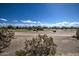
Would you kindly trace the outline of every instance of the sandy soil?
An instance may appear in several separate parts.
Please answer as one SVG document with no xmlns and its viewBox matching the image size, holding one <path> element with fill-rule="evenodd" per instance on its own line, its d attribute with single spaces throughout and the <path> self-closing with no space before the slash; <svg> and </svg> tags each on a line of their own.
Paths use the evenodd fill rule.
<svg viewBox="0 0 79 59">
<path fill-rule="evenodd" d="M 33 38 L 34 37 L 35 37 L 39 34 L 47 34 L 50 38 L 50 36 L 54 38 L 54 41 L 57 45 L 57 51 L 56 56 L 61 56 L 59 55 L 64 56 L 79 56 L 79 40 L 77 40 L 74 38 L 72 38 L 73 34 L 74 36 L 76 32 L 75 30 L 55 30 L 58 32 L 55 33 L 51 30 L 44 30 L 46 31 L 33 32 L 35 31 L 25 32 L 15 32 L 15 39 L 12 39 L 11 44 L 8 48 L 4 49 L 4 52 L 0 54 L 2 56 L 15 56 L 15 51 L 19 50 L 24 48 L 24 43 L 26 39 L 30 39 L 29 40 Z"/>
</svg>

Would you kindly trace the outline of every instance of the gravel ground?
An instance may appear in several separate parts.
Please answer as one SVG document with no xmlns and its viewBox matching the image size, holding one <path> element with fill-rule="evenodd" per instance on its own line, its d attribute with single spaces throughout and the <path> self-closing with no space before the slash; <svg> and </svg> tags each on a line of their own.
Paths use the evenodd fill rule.
<svg viewBox="0 0 79 59">
<path fill-rule="evenodd" d="M 54 30 L 46 30 L 44 31 L 35 32 L 33 31 L 28 32 L 30 31 L 26 32 L 15 32 L 15 39 L 12 39 L 11 44 L 8 48 L 4 49 L 4 52 L 2 53 L 0 53 L 1 56 L 15 56 L 15 53 L 16 51 L 24 48 L 24 43 L 26 39 L 30 39 L 29 40 L 33 38 L 34 37 L 35 37 L 39 34 L 47 34 L 50 38 L 50 36 L 54 38 L 54 41 L 57 45 L 57 51 L 56 56 L 79 56 L 79 40 L 77 40 L 74 38 L 72 38 L 73 34 L 74 36 L 76 32 L 75 30 L 57 30 L 55 34 L 53 31 Z"/>
</svg>

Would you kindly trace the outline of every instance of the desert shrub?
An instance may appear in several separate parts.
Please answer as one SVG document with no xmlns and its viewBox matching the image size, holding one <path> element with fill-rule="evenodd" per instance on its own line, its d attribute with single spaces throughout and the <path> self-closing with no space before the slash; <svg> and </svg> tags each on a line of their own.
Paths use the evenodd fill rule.
<svg viewBox="0 0 79 59">
<path fill-rule="evenodd" d="M 39 31 L 43 31 L 45 29 L 43 27 L 39 26 L 35 27 L 32 27 L 32 30 L 38 32 Z"/>
<path fill-rule="evenodd" d="M 14 37 L 14 32 L 10 31 L 7 29 L 2 29 L 0 32 L 0 51 L 5 48 L 9 46 L 12 38 Z"/>
<path fill-rule="evenodd" d="M 75 34 L 74 36 L 73 34 L 72 38 L 76 38 Z"/>
<path fill-rule="evenodd" d="M 37 31 L 37 29 L 33 29 L 33 31 Z"/>
<path fill-rule="evenodd" d="M 15 52 L 17 54 L 15 55 L 21 56 L 25 56 L 26 54 L 27 53 L 23 50 L 20 50 Z"/>
<path fill-rule="evenodd" d="M 28 56 L 44 56 L 51 55 L 55 55 L 56 51 L 56 47 L 57 45 L 53 42 L 53 38 L 52 37 L 48 37 L 45 33 L 45 35 L 38 35 L 38 37 L 34 38 L 31 40 L 26 40 L 25 42 L 25 46 L 24 50 L 25 48 L 25 53 L 21 55 L 25 55 L 26 54 Z M 20 54 L 20 51 L 19 52 Z M 16 55 L 17 55 L 17 54 L 16 53 Z"/>
<path fill-rule="evenodd" d="M 76 37 L 78 41 L 79 39 L 79 29 L 77 29 L 76 33 Z"/>
<path fill-rule="evenodd" d="M 44 56 L 49 55 L 55 55 L 56 51 L 56 45 L 53 41 L 53 38 L 52 37 L 48 37 L 45 33 L 45 35 L 38 35 L 38 37 L 36 38 L 31 39 L 33 40 L 26 40 L 25 44 L 26 48 L 25 46 L 26 54 L 27 55 L 33 55 L 31 56 L 35 55 L 33 56 L 37 55 L 36 56 L 40 55 L 38 56 L 46 55 Z"/>
<path fill-rule="evenodd" d="M 53 30 L 53 32 L 56 32 L 56 30 Z"/>
<path fill-rule="evenodd" d="M 37 28 L 38 31 L 43 31 L 45 29 L 41 28 Z"/>
<path fill-rule="evenodd" d="M 38 32 L 39 31 L 43 31 L 43 29 L 41 28 L 36 28 L 38 29 L 34 29 L 32 30 Z"/>
</svg>

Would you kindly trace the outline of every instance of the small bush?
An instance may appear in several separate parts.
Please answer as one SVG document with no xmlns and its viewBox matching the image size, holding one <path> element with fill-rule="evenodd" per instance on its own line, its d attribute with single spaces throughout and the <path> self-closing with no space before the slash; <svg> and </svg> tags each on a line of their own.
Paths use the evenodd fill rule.
<svg viewBox="0 0 79 59">
<path fill-rule="evenodd" d="M 20 50 L 15 52 L 17 56 L 25 56 L 26 54 L 27 53 L 23 50 Z"/>
<path fill-rule="evenodd" d="M 78 41 L 79 39 L 79 29 L 77 29 L 76 33 L 76 37 Z"/>
<path fill-rule="evenodd" d="M 55 55 L 56 51 L 56 47 L 57 45 L 53 42 L 53 38 L 52 37 L 48 37 L 45 33 L 45 35 L 38 35 L 38 37 L 34 38 L 31 40 L 26 40 L 25 43 L 25 53 L 24 51 L 22 55 L 26 55 L 25 54 L 28 56 L 44 56 L 51 55 Z M 21 55 L 20 51 L 19 54 Z M 17 54 L 16 53 L 16 55 L 17 55 Z"/>
<path fill-rule="evenodd" d="M 32 30 L 37 32 L 40 31 L 44 31 L 44 29 L 40 28 L 36 28 L 38 29 L 34 29 Z"/>
<path fill-rule="evenodd" d="M 38 30 L 36 29 L 34 29 L 32 30 L 38 32 Z"/>
<path fill-rule="evenodd" d="M 74 36 L 73 34 L 72 38 L 76 38 L 75 34 Z"/>
<path fill-rule="evenodd" d="M 14 32 L 10 31 L 7 29 L 2 29 L 0 32 L 0 51 L 5 48 L 9 46 L 11 41 L 11 38 L 12 40 L 14 36 Z"/>
<path fill-rule="evenodd" d="M 38 37 L 36 38 L 31 39 L 33 40 L 26 40 L 25 45 L 26 55 L 38 56 L 42 56 L 45 55 L 43 56 L 51 55 L 55 55 L 56 51 L 56 45 L 53 41 L 53 38 L 52 37 L 48 37 L 45 33 L 45 35 L 38 35 Z"/>
<path fill-rule="evenodd" d="M 53 30 L 53 32 L 56 32 L 56 30 Z"/>
</svg>

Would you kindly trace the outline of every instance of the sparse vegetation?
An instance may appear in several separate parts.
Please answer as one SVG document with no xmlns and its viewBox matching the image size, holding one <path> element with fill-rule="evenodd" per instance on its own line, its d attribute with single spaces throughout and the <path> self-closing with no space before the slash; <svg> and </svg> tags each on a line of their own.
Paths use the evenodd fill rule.
<svg viewBox="0 0 79 59">
<path fill-rule="evenodd" d="M 76 37 L 78 41 L 79 39 L 79 29 L 77 29 L 76 33 Z"/>
<path fill-rule="evenodd" d="M 75 34 L 74 36 L 73 34 L 72 38 L 76 38 Z"/>
<path fill-rule="evenodd" d="M 53 32 L 56 32 L 56 30 L 53 30 Z"/>
<path fill-rule="evenodd" d="M 15 52 L 17 54 L 15 55 L 21 56 L 25 56 L 26 54 L 27 53 L 23 50 L 20 50 Z"/>
<path fill-rule="evenodd" d="M 43 27 L 17 27 L 13 28 L 10 26 L 7 27 L 9 28 L 7 28 L 2 29 L 1 27 L 0 32 L 0 54 L 3 55 L 14 55 L 16 54 L 18 56 L 51 56 L 56 54 L 57 56 L 58 50 L 60 54 L 64 48 L 64 51 L 66 47 L 67 49 L 66 51 L 70 51 L 68 49 L 67 47 L 71 47 L 72 52 L 73 51 L 73 47 L 75 48 L 76 43 L 76 41 L 78 45 L 78 42 L 77 42 L 79 39 L 79 30 L 78 28 L 76 32 L 76 36 L 75 34 L 75 30 L 77 29 L 64 29 L 63 27 L 64 30 L 57 28 L 56 29 L 52 28 L 46 28 L 46 29 Z M 55 38 L 55 42 L 57 43 L 59 47 L 57 49 L 57 54 L 56 52 L 56 48 L 57 46 L 54 42 L 52 37 L 47 37 L 49 36 L 53 36 Z M 15 35 L 16 39 L 11 42 L 11 41 L 14 37 L 14 33 L 13 31 L 17 32 L 16 33 L 16 37 Z M 73 42 L 75 41 L 73 40 L 70 41 L 70 39 L 74 39 L 73 38 L 77 38 L 77 41 L 76 39 L 74 44 Z M 42 34 L 40 35 L 38 35 L 36 38 L 32 38 L 35 37 L 37 34 Z M 12 43 L 10 47 L 8 49 L 7 47 L 11 44 L 9 43 Z M 64 43 L 62 42 L 66 42 L 66 46 Z M 61 51 L 58 49 L 62 48 Z M 7 48 L 7 50 L 6 52 L 6 50 L 6 49 L 3 48 Z M 7 53 L 8 54 L 4 54 L 6 53 L 7 51 Z M 42 35 L 43 33 L 45 35 Z M 75 52 L 76 49 L 74 49 Z M 66 37 L 64 36 L 67 35 Z M 31 37 L 32 39 L 30 40 Z M 65 40 L 63 39 L 66 38 Z M 62 47 L 64 46 L 65 48 Z M 70 37 L 72 36 L 72 38 Z M 25 44 L 24 42 L 25 40 Z M 4 50 L 5 52 L 3 52 Z M 3 53 L 1 53 L 2 51 Z M 25 49 L 22 49 L 23 48 Z M 21 50 L 18 50 L 19 49 Z M 19 51 L 16 51 L 17 50 Z M 17 52 L 14 52 L 15 51 Z"/>
<path fill-rule="evenodd" d="M 33 40 L 26 40 L 25 43 L 25 52 L 22 53 L 24 54 L 20 54 L 21 51 L 22 52 L 21 50 L 16 53 L 16 55 L 22 55 L 33 56 L 44 56 L 51 55 L 55 55 L 56 51 L 56 47 L 57 45 L 53 42 L 53 38 L 52 37 L 48 37 L 45 33 L 45 35 L 38 35 L 38 37 L 36 38 L 31 39 Z M 19 54 L 18 54 L 18 53 L 19 53 Z"/>
<path fill-rule="evenodd" d="M 0 32 L 0 51 L 3 51 L 1 50 L 9 46 L 11 41 L 12 38 L 13 40 L 14 36 L 14 32 L 12 31 L 7 30 L 9 29 L 2 29 Z"/>
</svg>

